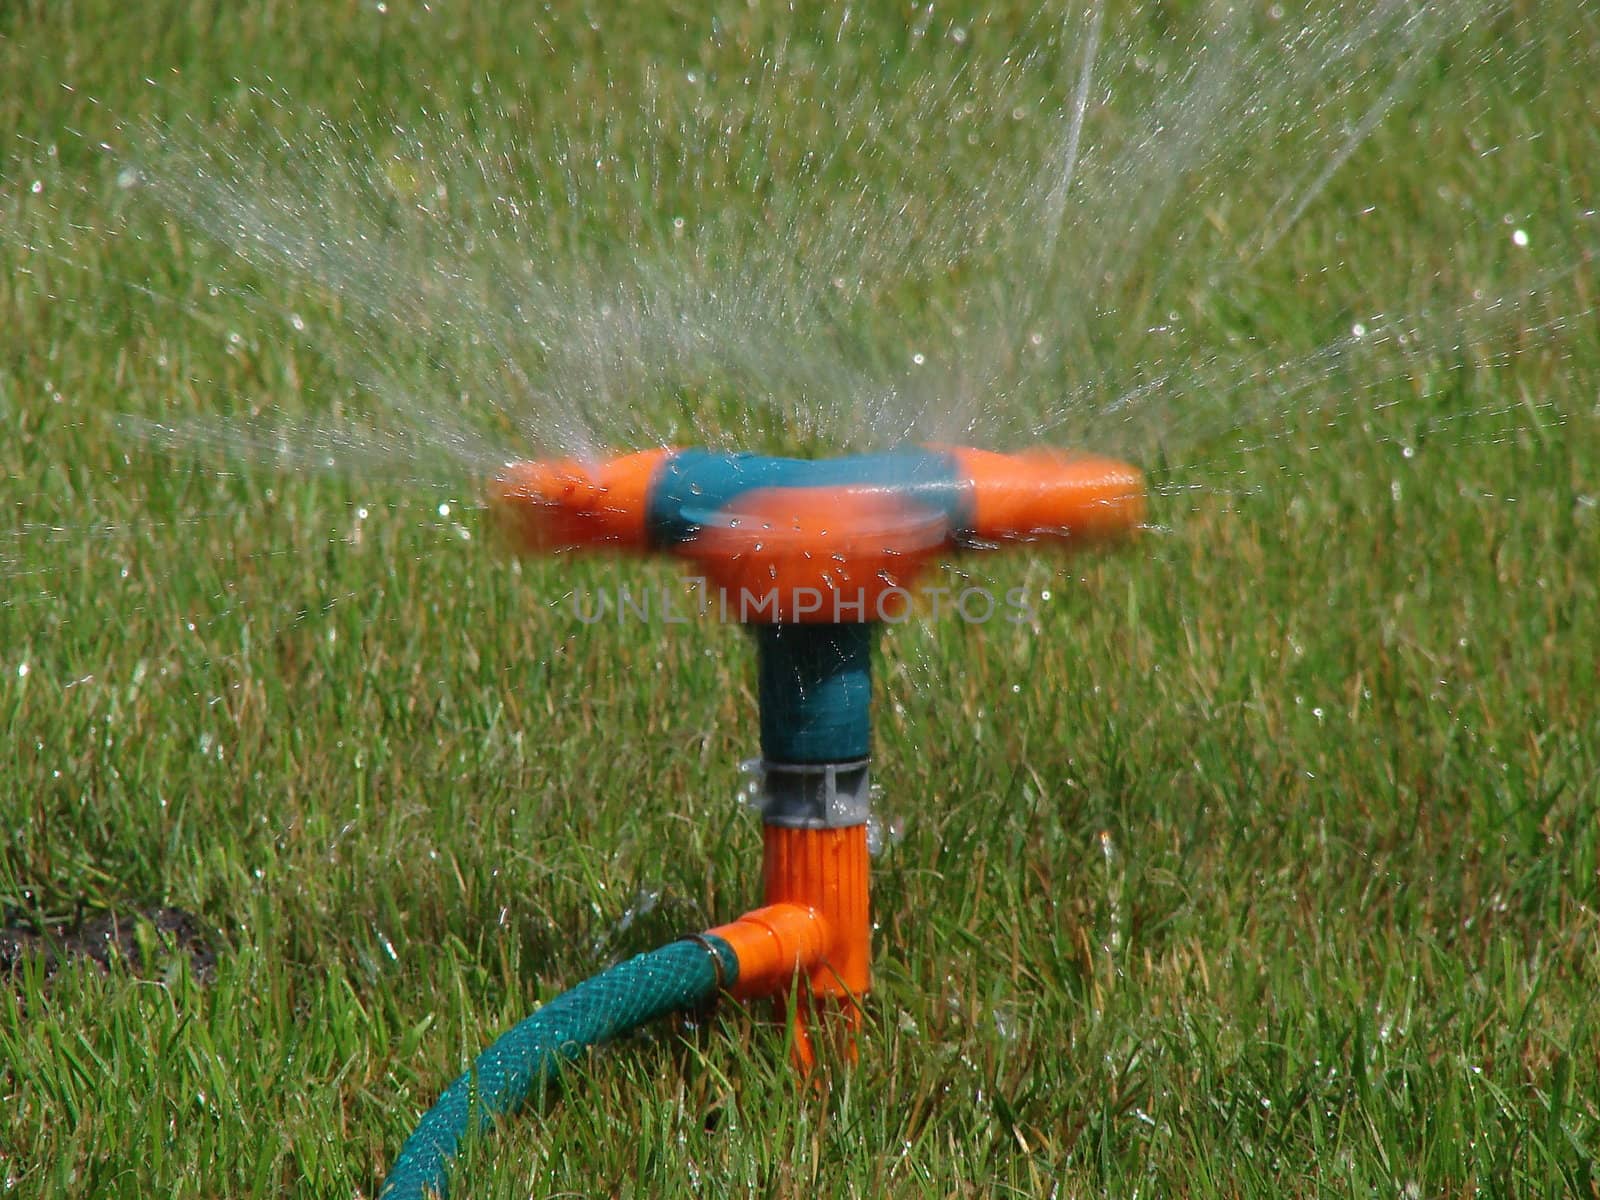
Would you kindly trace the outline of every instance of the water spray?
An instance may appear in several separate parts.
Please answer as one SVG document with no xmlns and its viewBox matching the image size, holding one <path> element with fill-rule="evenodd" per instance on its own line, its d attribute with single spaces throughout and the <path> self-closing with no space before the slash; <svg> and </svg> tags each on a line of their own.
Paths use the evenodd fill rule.
<svg viewBox="0 0 1600 1200">
<path fill-rule="evenodd" d="M 909 447 L 872 454 L 815 461 L 703 450 L 651 450 L 597 462 L 566 460 L 519 463 L 506 468 L 489 486 L 489 510 L 520 553 L 596 550 L 673 554 L 694 568 L 721 614 L 751 628 L 757 642 L 764 905 L 736 920 L 623 962 L 555 999 L 496 1040 L 442 1095 L 401 1150 L 381 1193 L 387 1200 L 447 1194 L 449 1167 L 465 1136 L 520 1106 L 583 1049 L 663 1015 L 704 1004 L 723 992 L 741 1000 L 792 997 L 791 1026 L 795 1068 L 808 1074 L 817 1062 L 813 1029 L 833 1030 L 849 1059 L 871 981 L 868 840 L 872 646 L 878 629 L 909 612 L 912 583 L 936 555 L 1040 542 L 1076 547 L 1117 540 L 1137 528 L 1145 509 L 1139 471 L 1115 460 L 1043 450 L 1006 454 L 956 447 Z"/>
</svg>

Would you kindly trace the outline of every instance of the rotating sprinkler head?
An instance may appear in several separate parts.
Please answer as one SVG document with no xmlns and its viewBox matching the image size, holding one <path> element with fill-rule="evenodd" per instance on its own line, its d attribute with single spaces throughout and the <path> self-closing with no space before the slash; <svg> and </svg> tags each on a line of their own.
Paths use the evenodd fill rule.
<svg viewBox="0 0 1600 1200">
<path fill-rule="evenodd" d="M 831 607 L 813 613 L 791 593 L 809 585 L 850 599 L 853 589 L 909 582 L 934 553 L 956 549 L 991 549 L 1023 541 L 1088 546 L 1129 535 L 1144 517 L 1142 473 L 1114 459 L 1041 449 L 1005 454 L 966 448 L 917 448 L 833 459 L 807 460 L 700 450 L 651 450 L 591 463 L 572 459 L 517 463 L 507 467 L 490 484 L 489 507 L 516 549 L 533 554 L 595 549 L 669 553 L 701 566 L 725 593 L 749 585 L 781 594 L 777 610 L 735 611 L 740 620 L 752 623 L 844 623 L 874 619 L 871 611 L 834 618 Z"/>
</svg>

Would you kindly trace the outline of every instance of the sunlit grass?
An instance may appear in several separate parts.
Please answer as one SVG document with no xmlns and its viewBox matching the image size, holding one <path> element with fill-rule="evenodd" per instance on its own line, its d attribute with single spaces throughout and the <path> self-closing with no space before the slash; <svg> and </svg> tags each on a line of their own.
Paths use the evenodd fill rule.
<svg viewBox="0 0 1600 1200">
<path fill-rule="evenodd" d="M 1155 529 L 1112 559 L 961 561 L 981 579 L 1051 591 L 1029 626 L 919 623 L 887 634 L 878 666 L 877 757 L 890 845 L 875 867 L 876 985 L 858 1062 L 819 1094 L 793 1086 L 779 1025 L 732 1005 L 584 1059 L 562 1091 L 464 1161 L 471 1195 L 1589 1195 L 1594 1189 L 1600 1044 L 1594 1021 L 1600 798 L 1600 519 L 1593 294 L 1596 18 L 1576 1 L 1503 13 L 1442 59 L 1265 261 L 1209 284 L 1198 269 L 1263 225 L 1263 195 L 1189 216 L 1212 239 L 1158 280 L 1125 279 L 1125 345 L 1104 319 L 1082 335 L 1112 399 L 1157 352 L 1193 378 L 1128 426 L 1098 408 L 1070 426 L 1149 453 Z M 719 17 L 619 11 L 598 31 L 577 13 L 536 22 L 485 7 L 431 14 L 390 6 L 15 4 L 0 12 L 0 410 L 7 521 L 0 550 L 0 709 L 15 752 L 0 758 L 0 897 L 6 921 L 59 932 L 85 914 L 173 904 L 216 930 L 216 977 L 196 981 L 177 952 L 132 971 L 30 963 L 0 990 L 0 1176 L 16 1195 L 371 1195 L 418 1114 L 477 1049 L 536 1005 L 621 957 L 733 916 L 757 899 L 758 835 L 735 764 L 755 751 L 752 653 L 734 629 L 579 623 L 562 597 L 617 581 L 615 562 L 509 564 L 484 548 L 469 470 L 410 446 L 321 470 L 227 444 L 149 439 L 136 421 L 218 414 L 385 429 L 382 403 L 272 320 L 289 310 L 338 328 L 341 301 L 306 281 L 238 267 L 214 241 L 123 187 L 92 142 L 119 122 L 183 112 L 224 141 L 257 82 L 287 99 L 266 118 L 296 137 L 321 113 L 361 122 L 394 110 L 476 114 L 536 172 L 551 131 L 628 107 L 651 64 L 673 65 L 657 111 L 688 101 L 679 76 L 789 36 L 796 78 L 809 60 L 883 64 L 882 91 L 951 56 L 874 17 L 846 45 L 740 7 Z M 886 294 L 864 346 L 892 347 L 895 321 L 930 330 L 964 278 L 931 271 Z M 661 397 L 711 438 L 738 438 L 753 424 L 723 395 Z M 1042 28 L 1018 8 L 983 21 L 940 10 L 933 33 L 962 25 L 983 45 Z M 565 237 L 627 246 L 637 209 L 620 201 Z M 1406 345 L 1340 342 L 1378 312 L 1421 335 Z M 1181 301 L 1188 358 L 1145 331 Z M 835 180 L 889 181 L 891 159 L 841 162 Z M 819 130 L 778 125 L 777 161 L 808 149 Z M 266 301 L 207 292 L 221 270 Z M 627 563 L 628 580 L 667 581 L 670 570 Z M 755 425 L 779 447 L 804 433 Z"/>
</svg>

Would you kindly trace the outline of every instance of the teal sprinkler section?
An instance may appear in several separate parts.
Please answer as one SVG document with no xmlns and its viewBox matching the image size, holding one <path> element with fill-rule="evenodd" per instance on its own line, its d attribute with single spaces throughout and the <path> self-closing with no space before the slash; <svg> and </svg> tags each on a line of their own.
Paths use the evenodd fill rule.
<svg viewBox="0 0 1600 1200">
<path fill-rule="evenodd" d="M 652 548 L 666 551 L 692 541 L 702 530 L 738 519 L 742 497 L 754 492 L 780 488 L 793 492 L 882 496 L 944 518 L 948 529 L 959 530 L 970 526 L 972 484 L 963 475 L 955 454 L 912 446 L 890 451 L 834 459 L 810 460 L 751 454 L 688 450 L 675 452 L 657 469 L 647 504 L 647 522 Z"/>
<path fill-rule="evenodd" d="M 802 1070 L 816 1062 L 803 1014 L 824 1005 L 844 1022 L 850 1059 L 871 974 L 867 839 L 872 649 L 887 596 L 904 588 L 934 553 L 1024 541 L 1097 540 L 1124 535 L 1143 517 L 1142 479 L 1123 463 L 1043 451 L 1006 455 L 971 449 L 907 447 L 878 454 L 817 461 L 701 451 L 652 450 L 599 463 L 537 462 L 511 466 L 491 485 L 490 510 L 521 551 L 545 553 L 584 548 L 672 554 L 691 563 L 752 630 L 757 643 L 762 779 L 764 905 L 732 922 L 621 963 L 564 993 L 504 1034 L 446 1089 L 402 1148 L 380 1192 L 382 1200 L 448 1196 L 450 1166 L 466 1139 L 519 1109 L 586 1049 L 673 1011 L 702 1006 L 724 992 L 738 999 L 799 995 L 792 1045 Z"/>
<path fill-rule="evenodd" d="M 797 764 L 836 763 L 866 759 L 870 752 L 871 653 L 878 627 L 874 624 L 820 625 L 757 625 L 759 709 L 762 753 L 767 762 Z"/>
</svg>

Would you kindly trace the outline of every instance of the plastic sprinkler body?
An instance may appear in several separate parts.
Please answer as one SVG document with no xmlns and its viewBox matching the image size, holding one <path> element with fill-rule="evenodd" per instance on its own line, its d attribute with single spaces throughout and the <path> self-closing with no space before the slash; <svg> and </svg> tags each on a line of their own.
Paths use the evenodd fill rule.
<svg viewBox="0 0 1600 1200">
<path fill-rule="evenodd" d="M 740 963 L 735 996 L 783 995 L 800 976 L 804 998 L 839 1009 L 853 1029 L 871 981 L 867 826 L 869 817 L 872 643 L 881 624 L 908 619 L 917 575 L 936 554 L 1042 541 L 1078 546 L 1125 535 L 1143 519 L 1143 480 L 1138 470 L 1113 460 L 1039 450 L 1007 455 L 965 448 L 909 447 L 873 454 L 815 461 L 695 450 L 654 450 L 589 464 L 572 460 L 512 464 L 491 485 L 490 506 L 519 549 L 543 553 L 585 548 L 674 554 L 693 566 L 725 619 L 750 626 L 757 641 L 765 907 L 712 931 L 732 944 Z M 814 1060 L 806 1024 L 796 1019 L 796 1059 L 806 1067 Z"/>
</svg>

